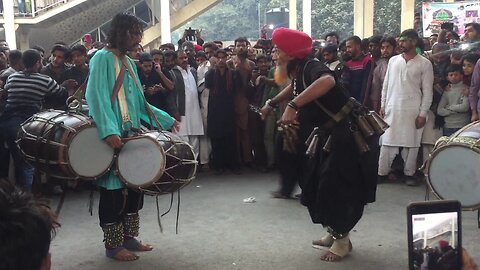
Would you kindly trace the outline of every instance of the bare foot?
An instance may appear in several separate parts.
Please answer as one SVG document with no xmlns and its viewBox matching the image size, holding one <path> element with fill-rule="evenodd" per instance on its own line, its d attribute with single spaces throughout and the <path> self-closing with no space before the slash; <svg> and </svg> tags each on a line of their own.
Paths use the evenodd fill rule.
<svg viewBox="0 0 480 270">
<path fill-rule="evenodd" d="M 153 250 L 153 246 L 152 246 L 148 244 L 144 244 L 140 242 L 139 247 L 138 245 L 138 250 L 135 251 L 149 251 Z"/>
<path fill-rule="evenodd" d="M 149 251 L 153 250 L 153 247 L 151 245 L 145 244 L 134 238 L 130 238 L 132 239 L 125 240 L 123 246 L 127 249 L 131 251 L 137 251 L 141 252 L 145 251 Z"/>
<path fill-rule="evenodd" d="M 397 181 L 398 179 L 398 177 L 394 172 L 390 172 L 388 175 L 388 180 L 391 181 Z"/>
<path fill-rule="evenodd" d="M 331 262 L 337 262 L 341 260 L 342 260 L 343 257 L 340 256 L 332 253 L 333 252 L 328 251 L 328 252 L 323 255 L 322 255 L 320 259 L 324 261 Z"/>
<path fill-rule="evenodd" d="M 312 246 L 313 248 L 317 248 L 317 249 L 321 247 L 331 247 L 333 243 L 334 242 L 328 243 L 325 241 L 321 239 L 318 240 L 313 240 L 312 242 Z"/>
<path fill-rule="evenodd" d="M 112 258 L 118 261 L 134 261 L 138 259 L 140 257 L 124 248 L 123 248 L 115 254 Z"/>
<path fill-rule="evenodd" d="M 348 253 L 352 251 L 353 247 L 351 242 L 349 240 L 349 244 L 348 251 L 345 255 L 341 256 L 333 253 L 330 251 L 326 252 L 325 254 L 320 257 L 321 260 L 329 262 L 337 262 L 342 260 Z"/>
</svg>

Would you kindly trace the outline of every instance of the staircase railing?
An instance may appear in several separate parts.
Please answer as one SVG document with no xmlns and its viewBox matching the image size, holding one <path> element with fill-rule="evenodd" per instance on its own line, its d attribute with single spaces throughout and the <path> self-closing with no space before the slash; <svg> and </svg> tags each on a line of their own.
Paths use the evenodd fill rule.
<svg viewBox="0 0 480 270">
<path fill-rule="evenodd" d="M 134 5 L 127 9 L 126 11 L 135 15 L 143 20 L 146 24 L 145 28 L 149 27 L 153 25 L 155 19 L 152 12 L 148 7 L 148 6 L 144 0 L 141 0 Z M 107 32 L 110 27 L 111 19 L 101 25 L 90 31 L 86 33 L 92 36 L 94 42 L 105 42 L 107 37 Z M 83 40 L 79 39 L 72 43 L 72 45 L 78 44 L 82 44 Z"/>
<path fill-rule="evenodd" d="M 14 9 L 15 7 L 14 15 L 17 17 L 34 17 L 40 15 L 45 12 L 59 6 L 60 6 L 72 0 L 14 0 Z M 3 16 L 3 4 L 0 4 L 0 15 Z"/>
</svg>

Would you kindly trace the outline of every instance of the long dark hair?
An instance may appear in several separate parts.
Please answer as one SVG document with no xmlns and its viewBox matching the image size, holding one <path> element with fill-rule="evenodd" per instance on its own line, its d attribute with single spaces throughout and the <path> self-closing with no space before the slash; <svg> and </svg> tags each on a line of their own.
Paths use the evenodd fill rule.
<svg viewBox="0 0 480 270">
<path fill-rule="evenodd" d="M 128 31 L 137 31 L 143 33 L 145 23 L 141 20 L 132 14 L 128 13 L 119 13 L 112 19 L 110 29 L 108 35 L 107 41 L 110 47 L 117 49 L 123 54 L 127 54 L 126 53 L 128 49 L 128 43 L 127 35 Z"/>
<path fill-rule="evenodd" d="M 57 221 L 56 216 L 49 207 L 49 202 L 43 199 L 35 199 L 32 194 L 21 190 L 17 188 L 4 179 L 0 179 L 0 239 L 2 239 L 2 244 L 0 248 L 0 254 L 2 254 L 2 269 L 22 269 L 27 270 L 40 269 L 43 260 L 47 257 L 49 250 L 52 237 L 55 235 L 55 229 L 60 225 Z"/>
<path fill-rule="evenodd" d="M 303 68 L 304 66 L 307 62 L 315 57 L 315 51 L 313 48 L 312 51 L 307 57 L 301 59 L 297 58 L 294 59 L 290 61 L 289 62 L 287 65 L 287 73 L 290 78 L 293 78 L 296 72 L 298 72 L 299 67 L 300 68 Z"/>
</svg>

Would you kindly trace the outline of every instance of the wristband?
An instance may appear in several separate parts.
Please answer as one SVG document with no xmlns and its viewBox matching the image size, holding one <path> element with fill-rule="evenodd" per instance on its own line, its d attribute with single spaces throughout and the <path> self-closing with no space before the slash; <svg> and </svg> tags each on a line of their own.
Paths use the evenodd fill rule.
<svg viewBox="0 0 480 270">
<path fill-rule="evenodd" d="M 270 99 L 268 99 L 265 103 L 265 104 L 274 109 L 278 107 L 278 105 L 276 105 L 272 104 L 272 100 Z"/>
<path fill-rule="evenodd" d="M 296 111 L 300 110 L 299 109 L 299 108 L 296 103 L 292 100 L 293 101 L 288 102 L 287 106 L 290 107 Z"/>
</svg>

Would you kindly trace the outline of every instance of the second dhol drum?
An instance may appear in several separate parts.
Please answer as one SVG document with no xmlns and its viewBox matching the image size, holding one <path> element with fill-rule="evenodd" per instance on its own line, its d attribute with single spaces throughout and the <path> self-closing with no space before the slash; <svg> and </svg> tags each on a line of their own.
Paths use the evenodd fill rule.
<svg viewBox="0 0 480 270">
<path fill-rule="evenodd" d="M 92 119 L 81 113 L 68 111 L 48 110 L 36 114 L 23 123 L 19 131 L 17 143 L 22 152 L 28 161 L 38 169 L 49 176 L 61 179 L 72 179 L 95 180 L 109 171 L 114 159 L 114 150 L 99 138 L 97 129 Z"/>
<path fill-rule="evenodd" d="M 438 140 L 434 150 L 431 154 L 426 169 L 427 182 L 430 188 L 439 199 L 456 200 L 461 202 L 463 208 L 467 210 L 474 210 L 480 208 L 480 120 L 465 127 L 449 137 L 443 137 Z"/>
<path fill-rule="evenodd" d="M 166 194 L 174 192 L 189 184 L 194 179 L 196 171 L 197 164 L 194 153 L 190 145 L 186 143 L 173 133 L 164 131 L 150 131 L 135 137 L 127 139 L 118 156 L 117 161 L 117 165 L 118 175 L 126 185 L 150 195 L 155 195 Z"/>
</svg>

